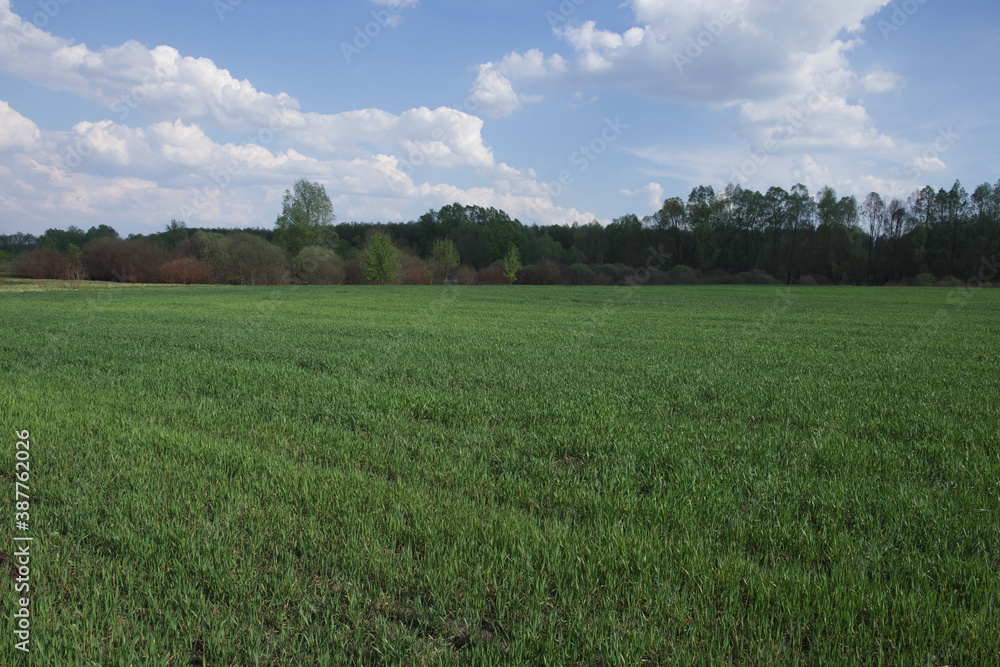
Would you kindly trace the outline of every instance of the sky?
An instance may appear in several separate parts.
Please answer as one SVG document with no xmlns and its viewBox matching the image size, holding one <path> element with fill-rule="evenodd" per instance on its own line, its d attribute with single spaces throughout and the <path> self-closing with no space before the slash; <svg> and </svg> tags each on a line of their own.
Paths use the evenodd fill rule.
<svg viewBox="0 0 1000 667">
<path fill-rule="evenodd" d="M 191 227 L 271 227 L 281 212 L 282 194 L 301 178 L 324 184 L 339 222 L 404 222 L 453 202 L 502 209 L 526 224 L 569 224 L 655 213 L 666 197 L 686 197 L 696 185 L 790 188 L 797 183 L 861 197 L 872 191 L 904 199 L 918 187 L 974 186 L 1000 178 L 1000 76 L 1000 8 L 994 0 L 630 0 L 343 0 L 336 2 L 241 0 L 0 0 L 0 234 L 109 224 L 123 235 L 158 232 L 176 218 Z"/>
</svg>

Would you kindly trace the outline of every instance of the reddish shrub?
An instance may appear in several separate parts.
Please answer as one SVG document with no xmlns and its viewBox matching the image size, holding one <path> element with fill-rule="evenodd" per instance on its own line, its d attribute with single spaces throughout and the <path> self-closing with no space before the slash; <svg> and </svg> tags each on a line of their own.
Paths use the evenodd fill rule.
<svg viewBox="0 0 1000 667">
<path fill-rule="evenodd" d="M 402 253 L 399 258 L 399 262 L 400 270 L 398 278 L 400 284 L 407 285 L 430 285 L 432 281 L 432 273 L 426 266 L 423 260 L 418 257 L 406 253 Z"/>
<path fill-rule="evenodd" d="M 344 285 L 360 285 L 365 284 L 364 272 L 361 267 L 361 255 L 359 255 L 345 263 L 344 268 Z"/>
<path fill-rule="evenodd" d="M 137 239 L 128 241 L 107 237 L 93 240 L 82 247 L 82 263 L 88 274 L 93 280 L 139 283 L 147 283 L 156 282 L 158 278 L 158 268 L 164 263 L 166 252 L 151 241 Z"/>
<path fill-rule="evenodd" d="M 476 277 L 476 284 L 481 285 L 506 285 L 510 284 L 508 279 L 505 277 L 501 268 L 493 266 L 483 268 L 479 271 Z"/>
<path fill-rule="evenodd" d="M 61 280 L 69 278 L 70 268 L 70 263 L 63 255 L 56 251 L 46 248 L 41 248 L 22 253 L 16 260 L 14 265 L 16 274 L 24 278 L 43 279 L 57 279 Z"/>
<path fill-rule="evenodd" d="M 552 261 L 547 259 L 543 259 L 538 262 L 535 272 L 535 282 L 539 285 L 559 285 L 562 281 L 562 276 L 558 265 Z"/>
<path fill-rule="evenodd" d="M 213 269 L 211 265 L 193 258 L 181 258 L 165 263 L 159 267 L 159 278 L 161 282 L 175 284 L 209 284 L 213 282 Z"/>
</svg>

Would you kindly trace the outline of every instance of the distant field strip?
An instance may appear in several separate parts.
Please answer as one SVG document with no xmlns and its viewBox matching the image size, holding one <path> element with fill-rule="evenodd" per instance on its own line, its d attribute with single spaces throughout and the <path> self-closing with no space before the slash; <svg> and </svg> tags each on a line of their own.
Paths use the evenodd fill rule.
<svg viewBox="0 0 1000 667">
<path fill-rule="evenodd" d="M 1000 652 L 1000 290 L 731 287 L 645 288 L 418 287 L 140 288 L 88 285 L 85 289 L 0 289 L 0 476 L 10 514 L 14 506 L 14 430 L 31 430 L 33 665 L 796 664 L 992 665 Z M 16 597 L 7 587 L 0 664 L 25 664 L 11 644 Z M 13 527 L 10 521 L 0 550 L 1 578 L 10 579 Z"/>
</svg>

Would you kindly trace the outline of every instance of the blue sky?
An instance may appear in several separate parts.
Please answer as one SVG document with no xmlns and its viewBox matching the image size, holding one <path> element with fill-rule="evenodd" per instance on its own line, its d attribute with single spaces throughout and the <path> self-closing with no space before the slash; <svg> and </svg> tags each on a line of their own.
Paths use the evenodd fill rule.
<svg viewBox="0 0 1000 667">
<path fill-rule="evenodd" d="M 969 188 L 1000 177 L 1000 132 L 997 125 L 1000 10 L 995 2 L 924 0 L 629 0 L 625 2 L 486 0 L 358 0 L 330 3 L 205 0 L 172 3 L 65 0 L 0 0 L 0 233 L 109 223 L 123 234 L 159 231 L 173 218 L 195 226 L 271 226 L 280 211 L 282 193 L 301 177 L 325 184 L 339 221 L 406 221 L 451 202 L 495 206 L 530 224 L 606 221 L 628 213 L 648 216 L 668 196 L 686 197 L 694 185 L 737 183 L 754 188 L 831 185 L 842 195 L 875 192 L 904 199 L 919 186 L 949 187 L 958 178 Z"/>
</svg>

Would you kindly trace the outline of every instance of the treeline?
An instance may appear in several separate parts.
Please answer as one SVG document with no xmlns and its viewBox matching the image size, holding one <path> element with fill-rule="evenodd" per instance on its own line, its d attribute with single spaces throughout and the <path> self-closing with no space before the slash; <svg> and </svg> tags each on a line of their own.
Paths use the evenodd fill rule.
<svg viewBox="0 0 1000 667">
<path fill-rule="evenodd" d="M 861 201 L 826 188 L 813 195 L 801 184 L 788 191 L 773 186 L 764 193 L 732 185 L 719 193 L 707 185 L 694 188 L 687 199 L 671 198 L 652 216 L 625 215 L 609 224 L 527 226 L 498 209 L 452 204 L 407 223 L 334 223 L 330 201 L 321 185 L 300 180 L 286 196 L 274 229 L 191 229 L 173 220 L 162 233 L 122 237 L 106 225 L 89 229 L 48 230 L 40 238 L 25 234 L 0 236 L 0 258 L 9 274 L 22 277 L 133 282 L 253 284 L 334 284 L 455 282 L 465 284 L 617 284 L 641 274 L 641 283 L 658 284 L 709 282 L 885 285 L 890 284 L 957 284 L 971 278 L 995 280 L 995 256 L 1000 248 L 1000 185 L 982 184 L 970 194 L 958 182 L 949 190 L 926 187 L 903 199 L 870 194 Z"/>
</svg>

